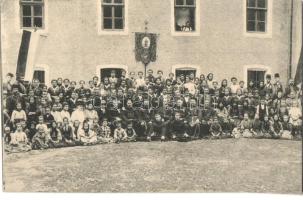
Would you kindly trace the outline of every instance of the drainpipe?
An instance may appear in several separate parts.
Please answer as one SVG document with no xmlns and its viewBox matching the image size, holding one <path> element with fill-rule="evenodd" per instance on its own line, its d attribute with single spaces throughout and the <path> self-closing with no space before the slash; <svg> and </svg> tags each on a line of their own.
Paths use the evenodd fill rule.
<svg viewBox="0 0 303 200">
<path fill-rule="evenodd" d="M 293 39 L 293 16 L 294 4 L 294 0 L 291 0 L 291 11 L 290 15 L 291 13 L 290 20 L 290 36 L 289 40 L 290 38 L 289 45 L 290 43 L 289 49 L 290 47 L 289 54 L 289 62 L 288 75 L 288 79 L 292 78 L 292 60 L 293 54 L 292 56 L 293 52 L 293 43 L 292 45 Z"/>
</svg>

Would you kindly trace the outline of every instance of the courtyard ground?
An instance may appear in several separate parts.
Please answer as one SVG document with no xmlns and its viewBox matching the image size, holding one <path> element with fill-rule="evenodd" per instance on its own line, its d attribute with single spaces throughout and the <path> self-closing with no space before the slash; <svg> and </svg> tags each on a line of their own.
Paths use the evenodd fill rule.
<svg viewBox="0 0 303 200">
<path fill-rule="evenodd" d="M 16 154 L 4 155 L 4 190 L 8 192 L 138 192 L 251 192 L 274 193 L 301 193 L 301 141 L 270 140 L 228 139 L 226 140 L 202 140 L 185 143 L 175 142 L 157 142 L 145 143 L 141 142 L 133 143 L 101 145 L 85 147 L 76 147 L 38 151 Z"/>
</svg>

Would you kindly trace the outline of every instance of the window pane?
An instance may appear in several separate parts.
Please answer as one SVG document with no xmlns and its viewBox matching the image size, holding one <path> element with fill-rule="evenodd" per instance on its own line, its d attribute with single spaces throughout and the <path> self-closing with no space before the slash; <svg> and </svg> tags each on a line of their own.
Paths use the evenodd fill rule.
<svg viewBox="0 0 303 200">
<path fill-rule="evenodd" d="M 42 6 L 34 6 L 34 16 L 42 16 Z"/>
<path fill-rule="evenodd" d="M 195 9 L 193 8 L 175 8 L 175 21 L 176 31 L 194 31 L 195 29 Z"/>
<path fill-rule="evenodd" d="M 103 0 L 104 3 L 112 3 L 112 0 Z"/>
<path fill-rule="evenodd" d="M 123 0 L 114 0 L 114 4 L 115 3 L 123 4 Z"/>
<path fill-rule="evenodd" d="M 184 5 L 184 0 L 176 0 L 176 5 Z"/>
<path fill-rule="evenodd" d="M 256 7 L 256 0 L 247 0 L 248 2 L 247 3 L 248 7 Z"/>
<path fill-rule="evenodd" d="M 265 21 L 266 16 L 266 12 L 264 11 L 257 11 L 257 17 L 258 21 Z"/>
<path fill-rule="evenodd" d="M 247 31 L 255 31 L 255 21 L 248 21 L 247 24 Z"/>
<path fill-rule="evenodd" d="M 257 3 L 257 7 L 262 8 L 266 8 L 266 0 L 258 0 Z"/>
<path fill-rule="evenodd" d="M 115 17 L 123 17 L 123 7 L 121 6 L 115 6 L 114 8 L 115 12 L 114 10 L 115 14 Z"/>
<path fill-rule="evenodd" d="M 110 6 L 104 6 L 103 9 L 103 16 L 106 17 L 112 17 L 112 7 Z"/>
<path fill-rule="evenodd" d="M 31 6 L 27 5 L 23 5 L 23 16 L 31 16 Z"/>
<path fill-rule="evenodd" d="M 112 19 L 104 19 L 104 21 L 103 28 L 106 29 L 112 29 Z"/>
<path fill-rule="evenodd" d="M 257 30 L 261 32 L 265 32 L 265 22 L 258 22 Z"/>
<path fill-rule="evenodd" d="M 123 19 L 115 19 L 115 29 L 123 29 Z"/>
<path fill-rule="evenodd" d="M 34 27 L 38 27 L 42 28 L 43 24 L 42 22 L 42 18 L 40 17 L 35 17 L 34 20 Z"/>
<path fill-rule="evenodd" d="M 23 27 L 31 27 L 31 18 L 29 17 L 23 17 Z"/>
<path fill-rule="evenodd" d="M 250 20 L 255 20 L 255 12 L 256 14 L 255 10 L 251 9 L 247 11 L 247 19 Z"/>
<path fill-rule="evenodd" d="M 195 5 L 195 0 L 186 0 L 186 5 Z"/>
</svg>

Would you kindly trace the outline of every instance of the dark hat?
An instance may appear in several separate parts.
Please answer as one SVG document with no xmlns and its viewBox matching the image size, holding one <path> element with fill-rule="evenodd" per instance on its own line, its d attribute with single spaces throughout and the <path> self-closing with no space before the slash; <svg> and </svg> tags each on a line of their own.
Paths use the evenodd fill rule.
<svg viewBox="0 0 303 200">
<path fill-rule="evenodd" d="M 269 74 L 267 74 L 266 77 L 266 79 L 271 79 L 271 75 Z"/>
<path fill-rule="evenodd" d="M 279 73 L 275 73 L 274 77 L 277 78 L 281 77 L 280 76 Z"/>
</svg>

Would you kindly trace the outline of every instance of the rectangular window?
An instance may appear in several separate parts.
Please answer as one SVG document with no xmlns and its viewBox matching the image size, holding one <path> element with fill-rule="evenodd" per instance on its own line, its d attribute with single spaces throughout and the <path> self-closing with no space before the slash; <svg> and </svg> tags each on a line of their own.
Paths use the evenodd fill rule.
<svg viewBox="0 0 303 200">
<path fill-rule="evenodd" d="M 44 0 L 20 0 L 20 7 L 21 23 L 21 27 L 24 28 L 32 28 L 43 29 L 44 27 Z"/>
<path fill-rule="evenodd" d="M 267 0 L 247 0 L 247 24 L 247 28 L 246 28 L 248 32 L 266 32 L 267 18 L 268 7 L 268 3 Z"/>
<path fill-rule="evenodd" d="M 120 78 L 123 70 L 122 68 L 104 68 L 100 70 L 100 75 L 102 82 L 106 76 L 107 77 L 109 78 L 111 74 L 112 71 L 115 71 L 116 73 L 116 77 L 119 78 Z"/>
<path fill-rule="evenodd" d="M 178 32 L 195 32 L 196 28 L 196 20 L 195 22 L 196 16 L 196 0 L 174 0 L 175 4 L 174 7 L 174 11 L 175 31 Z"/>
<path fill-rule="evenodd" d="M 251 81 L 252 81 L 256 84 L 254 85 L 259 85 L 260 81 L 264 81 L 265 75 L 265 71 L 258 71 L 252 70 L 248 70 L 248 75 L 247 73 L 248 79 L 247 84 Z"/>
<path fill-rule="evenodd" d="M 185 77 L 191 75 L 189 74 L 194 73 L 195 78 L 196 76 L 196 70 L 194 69 L 176 69 L 175 71 L 175 75 L 176 79 L 182 75 Z"/>
<path fill-rule="evenodd" d="M 33 79 L 36 79 L 40 81 L 40 83 L 44 83 L 43 84 L 45 83 L 45 71 L 41 70 L 35 70 L 33 75 Z"/>
<path fill-rule="evenodd" d="M 123 30 L 125 25 L 124 26 L 125 22 L 125 7 L 124 0 L 102 0 L 103 25 L 103 30 Z"/>
</svg>

